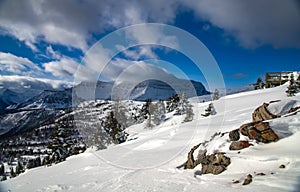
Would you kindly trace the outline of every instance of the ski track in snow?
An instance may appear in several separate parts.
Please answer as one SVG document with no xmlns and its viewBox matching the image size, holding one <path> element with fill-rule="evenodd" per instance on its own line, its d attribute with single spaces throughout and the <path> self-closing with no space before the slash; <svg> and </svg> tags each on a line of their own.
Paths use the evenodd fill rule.
<svg viewBox="0 0 300 192">
<path fill-rule="evenodd" d="M 292 99 L 300 101 L 300 95 L 289 98 L 285 96 L 286 85 L 276 88 L 246 92 L 226 96 L 213 103 L 218 114 L 210 117 L 200 117 L 209 103 L 193 103 L 196 116 L 194 121 L 182 124 L 182 116 L 171 117 L 161 125 L 152 129 L 145 129 L 142 123 L 128 128 L 131 140 L 120 145 L 112 146 L 105 150 L 99 151 L 88 149 L 85 153 L 70 157 L 64 162 L 46 168 L 40 167 L 29 170 L 15 178 L 2 182 L 1 185 L 12 192 L 25 191 L 47 192 L 74 191 L 92 191 L 175 191 L 260 191 L 269 192 L 290 191 L 300 191 L 300 151 L 298 147 L 300 143 L 300 119 L 299 115 L 284 117 L 270 121 L 270 125 L 279 136 L 280 140 L 274 143 L 266 144 L 258 144 L 253 142 L 254 146 L 240 151 L 228 151 L 228 138 L 217 135 L 213 141 L 208 145 L 208 151 L 220 150 L 225 152 L 231 158 L 231 162 L 226 171 L 218 175 L 194 175 L 195 170 L 201 170 L 201 164 L 192 170 L 183 170 L 174 168 L 185 162 L 189 151 L 194 145 L 209 139 L 215 132 L 226 132 L 237 128 L 244 123 L 250 122 L 252 111 L 262 103 L 280 99 Z M 246 186 L 241 185 L 247 174 L 252 174 L 253 182 Z M 277 103 L 273 111 L 282 109 Z M 233 184 L 232 180 L 240 180 L 239 184 Z M 265 173 L 265 176 L 255 175 L 258 173 Z M 285 165 L 284 169 L 279 168 L 281 164 Z"/>
</svg>

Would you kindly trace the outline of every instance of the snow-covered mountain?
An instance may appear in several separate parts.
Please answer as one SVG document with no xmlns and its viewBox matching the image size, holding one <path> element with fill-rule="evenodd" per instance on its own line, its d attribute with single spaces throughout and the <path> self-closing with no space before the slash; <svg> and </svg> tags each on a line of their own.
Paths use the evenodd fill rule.
<svg viewBox="0 0 300 192">
<path fill-rule="evenodd" d="M 0 111 L 3 112 L 3 111 L 7 106 L 15 104 L 21 103 L 41 93 L 45 90 L 63 90 L 72 86 L 72 83 L 67 82 L 63 81 L 46 79 L 40 78 L 36 78 L 21 76 L 4 76 L 0 75 Z"/>
<path fill-rule="evenodd" d="M 48 167 L 41 167 L 29 170 L 15 178 L 2 182 L 3 190 L 8 191 L 120 191 L 217 191 L 264 191 L 268 192 L 291 191 L 299 191 L 300 161 L 300 153 L 298 147 L 300 143 L 300 118 L 299 113 L 293 113 L 268 121 L 271 127 L 279 137 L 279 141 L 266 144 L 259 143 L 254 140 L 248 140 L 252 145 L 248 148 L 237 151 L 229 150 L 228 132 L 238 128 L 243 124 L 252 121 L 252 113 L 259 106 L 266 102 L 281 100 L 270 105 L 268 109 L 273 113 L 283 114 L 287 108 L 300 106 L 300 94 L 290 98 L 286 96 L 287 84 L 279 87 L 262 90 L 258 90 L 229 95 L 213 102 L 217 114 L 209 117 L 200 117 L 210 102 L 203 103 L 193 102 L 195 117 L 193 121 L 182 124 L 183 116 L 175 116 L 171 113 L 167 115 L 166 121 L 158 126 L 151 129 L 145 129 L 143 124 L 133 125 L 126 130 L 129 134 L 128 141 L 120 145 L 112 146 L 105 150 L 97 151 L 90 149 L 79 155 L 70 157 L 65 162 Z M 224 172 L 218 175 L 206 174 L 201 175 L 198 170 L 202 170 L 200 165 L 191 170 L 183 170 L 176 167 L 186 161 L 190 149 L 197 144 L 206 141 L 207 153 L 223 152 L 227 156 L 231 158 L 231 163 Z M 241 185 L 248 174 L 252 174 L 252 182 L 248 185 Z"/>
<path fill-rule="evenodd" d="M 144 101 L 150 98 L 150 99 L 155 100 L 165 100 L 176 93 L 175 89 L 181 93 L 185 93 L 188 97 L 199 96 L 209 94 L 209 93 L 205 88 L 202 83 L 193 81 L 183 80 L 177 81 L 175 86 L 173 83 L 172 87 L 166 83 L 156 80 L 149 80 L 142 82 L 135 86 L 131 93 L 129 97 L 129 99 L 134 100 Z"/>
<path fill-rule="evenodd" d="M 30 95 L 23 94 L 23 97 L 33 96 L 25 101 L 20 98 L 19 94 L 9 90 L 4 91 L 2 95 L 2 99 L 4 103 L 8 103 L 12 106 L 7 107 L 9 110 L 14 109 L 30 109 L 53 108 L 67 108 L 72 106 L 72 102 L 76 105 L 82 101 L 97 100 L 107 100 L 111 99 L 113 90 L 121 95 L 118 95 L 119 99 L 126 99 L 144 101 L 148 99 L 157 100 L 161 99 L 165 100 L 176 93 L 175 89 L 163 82 L 155 80 L 148 80 L 134 86 L 128 98 L 122 98 L 122 91 L 131 85 L 126 84 L 126 82 L 116 85 L 112 82 L 105 82 L 99 81 L 95 83 L 91 82 L 83 82 L 71 88 L 67 88 L 62 90 L 56 89 L 51 89 L 42 91 L 39 89 L 34 89 L 35 94 L 31 93 Z M 201 96 L 209 93 L 202 84 L 199 82 L 183 80 L 178 80 L 175 88 L 188 96 Z M 40 87 L 49 88 L 46 86 L 42 86 Z M 40 93 L 36 94 L 39 90 Z"/>
<path fill-rule="evenodd" d="M 172 87 L 166 83 L 161 81 L 155 80 L 147 80 L 137 84 L 125 81 L 116 83 L 110 82 L 102 82 L 92 83 L 84 82 L 74 87 L 74 93 L 79 97 L 84 98 L 107 99 L 128 99 L 133 100 L 144 101 L 148 99 L 157 100 L 165 100 L 176 93 L 175 89 L 179 93 L 185 93 L 188 97 L 205 95 L 210 93 L 205 89 L 202 83 L 198 82 L 185 80 L 181 79 L 176 79 L 175 83 L 172 84 Z"/>
</svg>

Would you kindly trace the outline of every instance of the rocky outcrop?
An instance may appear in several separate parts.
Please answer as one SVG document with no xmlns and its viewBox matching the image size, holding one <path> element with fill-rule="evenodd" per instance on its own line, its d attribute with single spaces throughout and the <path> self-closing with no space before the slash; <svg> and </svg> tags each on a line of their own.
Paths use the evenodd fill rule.
<svg viewBox="0 0 300 192">
<path fill-rule="evenodd" d="M 261 121 L 277 118 L 281 116 L 273 114 L 266 108 L 269 106 L 269 103 L 264 103 L 264 104 L 255 109 L 255 110 L 252 114 L 252 118 L 253 122 Z"/>
<path fill-rule="evenodd" d="M 194 151 L 201 145 L 201 143 L 197 145 L 192 148 L 188 154 L 188 159 L 184 166 L 185 169 L 192 169 L 198 165 L 199 163 L 199 161 L 196 162 L 193 155 Z"/>
<path fill-rule="evenodd" d="M 216 175 L 221 173 L 226 170 L 226 168 L 231 162 L 230 158 L 224 155 L 224 153 L 216 153 L 218 154 L 213 154 L 206 156 L 202 159 L 202 166 L 201 173 L 204 174 L 208 174 L 210 173 Z"/>
<path fill-rule="evenodd" d="M 264 103 L 264 104 L 255 109 L 255 110 L 252 114 L 252 116 L 253 122 L 248 123 L 241 125 L 239 129 L 236 129 L 229 132 L 229 138 L 232 142 L 229 148 L 231 150 L 240 150 L 249 147 L 251 144 L 250 145 L 248 141 L 239 141 L 240 137 L 240 134 L 247 137 L 251 140 L 256 140 L 257 142 L 268 143 L 277 141 L 279 138 L 277 134 L 272 130 L 268 122 L 264 122 L 262 121 L 280 117 L 280 116 L 272 114 L 267 108 L 269 104 L 268 103 Z M 278 101 L 273 101 L 276 102 Z"/>
<path fill-rule="evenodd" d="M 239 129 L 241 134 L 248 137 L 249 139 L 259 141 L 257 142 L 267 143 L 277 141 L 279 138 L 275 132 L 271 129 L 268 122 L 250 122 L 252 123 L 243 124 Z"/>
<path fill-rule="evenodd" d="M 187 169 L 192 169 L 198 165 L 200 164 L 202 165 L 201 174 L 210 174 L 208 173 L 215 174 L 219 174 L 226 170 L 226 167 L 231 163 L 230 158 L 224 155 L 226 153 L 221 153 L 221 152 L 213 154 L 207 155 L 207 150 L 200 151 L 197 157 L 197 159 L 194 159 L 193 153 L 201 144 L 194 146 L 188 154 L 188 159 L 184 165 L 184 168 Z"/>
</svg>

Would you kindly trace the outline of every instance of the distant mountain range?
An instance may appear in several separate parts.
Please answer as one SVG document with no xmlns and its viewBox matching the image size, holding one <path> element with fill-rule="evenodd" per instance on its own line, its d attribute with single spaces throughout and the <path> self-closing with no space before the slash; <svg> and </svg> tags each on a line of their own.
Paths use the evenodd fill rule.
<svg viewBox="0 0 300 192">
<path fill-rule="evenodd" d="M 100 81 L 96 82 L 83 82 L 70 88 L 70 84 L 63 84 L 63 82 L 56 83 L 56 88 L 51 81 L 46 82 L 39 79 L 27 78 L 16 78 L 14 83 L 11 79 L 9 82 L 2 80 L 0 83 L 0 106 L 3 115 L 5 108 L 9 110 L 21 110 L 49 108 L 67 108 L 77 104 L 83 101 L 94 100 L 109 100 L 113 97 L 120 99 L 128 99 L 132 100 L 145 101 L 146 99 L 159 100 L 159 99 L 164 100 L 177 93 L 184 93 L 189 97 L 205 95 L 209 93 L 202 84 L 199 82 L 177 79 L 177 81 L 171 85 L 157 80 L 148 80 L 137 84 L 125 82 L 116 84 L 113 82 L 104 82 Z"/>
<path fill-rule="evenodd" d="M 189 97 L 204 95 L 209 93 L 200 82 L 190 81 L 178 79 L 172 85 L 156 80 L 148 80 L 140 83 L 124 82 L 119 83 L 109 82 L 82 82 L 74 86 L 63 82 L 40 79 L 21 77 L 13 77 L 4 78 L 1 75 L 0 82 L 0 105 L 1 109 L 0 120 L 0 135 L 13 135 L 19 132 L 38 128 L 44 125 L 52 125 L 61 115 L 70 114 L 74 111 L 78 110 L 84 113 L 88 111 L 79 104 L 85 101 L 118 99 L 122 100 L 125 99 L 143 101 L 147 99 L 158 100 L 160 99 L 165 100 L 176 93 L 185 93 Z"/>
</svg>

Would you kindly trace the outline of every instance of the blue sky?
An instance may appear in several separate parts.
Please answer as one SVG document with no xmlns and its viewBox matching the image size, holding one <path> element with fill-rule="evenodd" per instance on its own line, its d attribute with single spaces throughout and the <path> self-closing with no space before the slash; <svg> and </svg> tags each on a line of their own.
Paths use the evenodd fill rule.
<svg viewBox="0 0 300 192">
<path fill-rule="evenodd" d="M 78 74 L 78 67 L 88 51 L 98 40 L 123 27 L 144 23 L 160 23 L 174 26 L 186 31 L 194 36 L 204 44 L 214 57 L 221 71 L 227 88 L 241 87 L 255 82 L 259 76 L 263 78 L 265 73 L 271 71 L 300 71 L 300 3 L 295 0 L 286 0 L 247 1 L 229 0 L 225 1 L 217 0 L 190 0 L 138 1 L 132 0 L 126 1 L 105 0 L 73 1 L 69 0 L 63 1 L 54 0 L 50 1 L 18 1 L 1 0 L 0 5 L 0 75 L 16 75 L 72 81 L 79 76 L 89 77 L 89 70 L 98 70 L 93 68 L 84 69 Z M 115 80 L 132 62 L 137 64 L 152 64 L 165 70 L 181 78 L 185 77 L 205 83 L 205 75 L 188 57 L 177 50 L 155 45 L 151 46 L 142 44 L 126 50 L 115 57 L 103 75 L 103 79 L 110 80 Z M 132 34 L 140 43 L 145 39 L 150 39 L 153 33 Z M 101 55 L 96 61 L 102 61 Z M 176 36 L 174 41 L 171 37 L 172 44 L 176 40 Z"/>
</svg>

